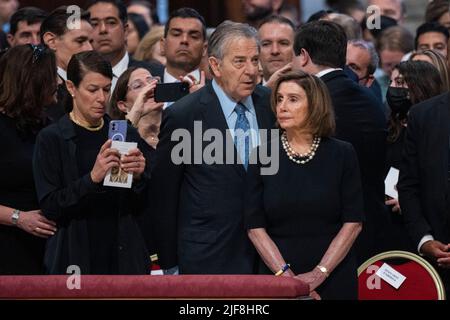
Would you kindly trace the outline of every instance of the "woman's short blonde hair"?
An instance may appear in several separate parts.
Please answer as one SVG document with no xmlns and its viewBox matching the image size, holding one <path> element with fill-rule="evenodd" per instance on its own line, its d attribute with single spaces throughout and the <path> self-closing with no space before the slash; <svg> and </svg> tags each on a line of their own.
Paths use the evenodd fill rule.
<svg viewBox="0 0 450 320">
<path fill-rule="evenodd" d="M 158 45 L 159 41 L 164 35 L 164 26 L 152 26 L 150 31 L 146 34 L 140 42 L 138 46 L 134 55 L 135 59 L 143 61 L 154 61 L 153 54 L 155 49 L 155 45 Z"/>
<path fill-rule="evenodd" d="M 308 128 L 313 135 L 323 137 L 329 137 L 333 135 L 335 130 L 335 117 L 330 95 L 326 86 L 320 78 L 301 71 L 292 71 L 281 76 L 276 83 L 273 92 L 272 90 L 271 104 L 273 112 L 276 114 L 277 100 L 277 96 L 280 85 L 285 82 L 292 82 L 303 88 L 306 94 L 308 103 L 308 110 L 307 115 L 303 123 L 299 129 Z"/>
</svg>

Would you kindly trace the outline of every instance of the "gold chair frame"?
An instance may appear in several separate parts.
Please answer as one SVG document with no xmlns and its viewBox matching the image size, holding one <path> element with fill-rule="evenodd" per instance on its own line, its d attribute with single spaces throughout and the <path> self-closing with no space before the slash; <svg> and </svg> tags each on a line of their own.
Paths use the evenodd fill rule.
<svg viewBox="0 0 450 320">
<path fill-rule="evenodd" d="M 380 260 L 398 258 L 402 258 L 410 260 L 415 262 L 422 266 L 425 270 L 429 273 L 433 280 L 437 291 L 438 300 L 446 300 L 445 288 L 441 279 L 439 275 L 433 266 L 427 261 L 423 258 L 413 253 L 405 251 L 396 250 L 394 251 L 389 251 L 381 253 L 370 258 L 361 265 L 358 269 L 358 276 L 371 265 Z"/>
</svg>

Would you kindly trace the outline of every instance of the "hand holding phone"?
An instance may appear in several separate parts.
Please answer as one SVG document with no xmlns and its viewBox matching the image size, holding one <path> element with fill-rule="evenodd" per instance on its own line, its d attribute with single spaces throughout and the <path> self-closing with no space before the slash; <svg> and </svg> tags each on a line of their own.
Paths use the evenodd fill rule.
<svg viewBox="0 0 450 320">
<path fill-rule="evenodd" d="M 205 73 L 204 71 L 200 71 L 200 78 L 197 82 L 197 79 L 191 74 L 189 74 L 185 76 L 184 77 L 180 76 L 179 80 L 183 82 L 187 82 L 189 85 L 189 93 L 192 93 L 198 90 L 204 86 L 205 86 L 205 80 L 206 78 Z"/>
<path fill-rule="evenodd" d="M 189 83 L 185 82 L 177 82 L 175 83 L 169 83 L 157 84 L 154 91 L 155 97 L 155 102 L 172 102 L 176 101 L 189 94 Z"/>
<path fill-rule="evenodd" d="M 110 170 L 114 167 L 120 167 L 120 155 L 118 151 L 112 148 L 112 142 L 109 138 L 102 146 L 99 152 L 94 165 L 90 173 L 91 178 L 94 183 L 100 183 L 105 177 Z"/>
</svg>

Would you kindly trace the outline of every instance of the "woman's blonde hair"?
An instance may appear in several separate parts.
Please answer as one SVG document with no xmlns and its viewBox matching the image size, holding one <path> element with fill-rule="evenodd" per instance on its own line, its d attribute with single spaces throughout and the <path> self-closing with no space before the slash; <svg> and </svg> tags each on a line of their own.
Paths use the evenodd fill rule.
<svg viewBox="0 0 450 320">
<path fill-rule="evenodd" d="M 449 72 L 446 59 L 443 55 L 438 52 L 434 50 L 429 49 L 427 50 L 415 52 L 410 56 L 409 61 L 413 61 L 414 57 L 422 55 L 426 56 L 431 59 L 432 63 L 437 69 L 438 70 L 445 89 L 450 91 L 450 85 Z"/>
<path fill-rule="evenodd" d="M 145 61 L 154 61 L 153 54 L 155 49 L 155 45 L 159 45 L 159 41 L 164 35 L 164 26 L 152 26 L 151 30 L 146 34 L 140 42 L 138 46 L 134 55 L 134 59 Z"/>
</svg>

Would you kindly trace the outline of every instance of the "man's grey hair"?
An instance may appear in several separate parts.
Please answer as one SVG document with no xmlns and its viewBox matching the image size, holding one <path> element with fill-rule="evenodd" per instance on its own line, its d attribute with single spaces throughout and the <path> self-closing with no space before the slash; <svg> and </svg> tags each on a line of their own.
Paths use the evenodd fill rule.
<svg viewBox="0 0 450 320">
<path fill-rule="evenodd" d="M 328 15 L 330 20 L 340 25 L 344 30 L 348 40 L 361 39 L 362 39 L 362 30 L 360 25 L 355 19 L 350 16 L 345 14 L 336 13 L 332 13 Z"/>
<path fill-rule="evenodd" d="M 371 42 L 363 41 L 365 40 L 355 39 L 357 40 L 352 40 L 348 41 L 348 44 L 350 44 L 354 46 L 368 51 L 370 55 L 370 63 L 368 67 L 368 74 L 372 75 L 378 67 L 379 63 L 380 60 L 377 52 L 374 46 Z"/>
<path fill-rule="evenodd" d="M 219 59 L 223 59 L 225 52 L 230 40 L 238 38 L 247 38 L 254 39 L 256 42 L 258 47 L 258 51 L 260 51 L 260 43 L 257 30 L 251 26 L 245 23 L 239 23 L 226 20 L 219 25 L 212 34 L 208 42 L 208 57 L 212 56 Z"/>
</svg>

